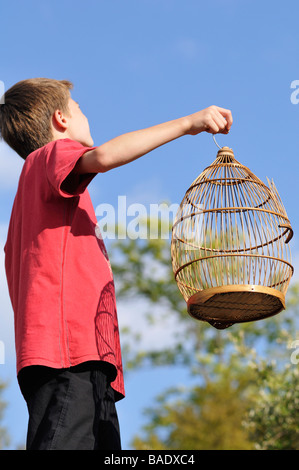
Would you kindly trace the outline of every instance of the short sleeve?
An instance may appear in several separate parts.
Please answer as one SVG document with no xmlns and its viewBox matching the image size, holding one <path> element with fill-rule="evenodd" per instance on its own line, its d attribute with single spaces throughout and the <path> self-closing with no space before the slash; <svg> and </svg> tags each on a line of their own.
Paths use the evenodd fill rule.
<svg viewBox="0 0 299 470">
<path fill-rule="evenodd" d="M 96 147 L 86 147 L 79 143 L 70 139 L 61 139 L 50 144 L 47 149 L 47 153 L 45 161 L 47 178 L 54 191 L 63 197 L 72 197 L 82 194 L 96 174 L 97 173 L 83 174 L 71 174 L 71 173 L 79 159 L 87 152 L 94 149 Z M 73 189 L 67 191 L 62 186 L 63 183 L 70 175 L 72 179 L 69 186 Z"/>
</svg>

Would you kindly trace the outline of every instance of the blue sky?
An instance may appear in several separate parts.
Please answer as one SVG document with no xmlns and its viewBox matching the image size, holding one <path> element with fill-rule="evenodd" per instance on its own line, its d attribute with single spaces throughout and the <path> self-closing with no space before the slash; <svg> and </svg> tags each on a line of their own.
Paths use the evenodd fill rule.
<svg viewBox="0 0 299 470">
<path fill-rule="evenodd" d="M 297 1 L 274 2 L 251 0 L 216 0 L 212 2 L 167 0 L 88 0 L 84 3 L 77 0 L 28 1 L 2 0 L 0 7 L 0 46 L 1 54 L 0 79 L 7 88 L 22 79 L 41 76 L 59 79 L 70 79 L 74 84 L 73 96 L 88 117 L 95 144 L 100 144 L 117 135 L 189 114 L 213 104 L 232 109 L 234 122 L 230 135 L 217 138 L 219 145 L 233 148 L 236 158 L 250 168 L 260 179 L 273 178 L 284 203 L 295 233 L 292 245 L 294 264 L 298 265 L 298 238 L 297 233 L 299 104 L 291 103 L 291 83 L 299 78 L 298 61 L 299 37 Z M 213 161 L 218 150 L 209 134 L 187 136 L 173 142 L 130 164 L 95 178 L 89 189 L 95 207 L 102 203 L 116 204 L 119 195 L 126 195 L 129 201 L 144 204 L 166 201 L 179 204 L 186 189 L 202 170 Z M 5 398 L 8 403 L 6 422 L 12 438 L 12 446 L 23 442 L 26 429 L 26 410 L 15 381 L 12 313 L 7 294 L 3 269 L 3 249 L 10 212 L 22 163 L 21 159 L 4 145 L 0 143 L 0 233 L 1 255 L 0 277 L 1 319 L 0 340 L 5 343 L 5 364 L 0 366 L 0 378 L 10 382 Z M 142 423 L 142 409 L 150 404 L 152 397 L 167 386 L 184 380 L 183 371 L 164 371 L 137 372 L 127 378 L 127 398 L 120 404 L 119 411 L 124 447 L 128 448 L 130 439 Z"/>
</svg>

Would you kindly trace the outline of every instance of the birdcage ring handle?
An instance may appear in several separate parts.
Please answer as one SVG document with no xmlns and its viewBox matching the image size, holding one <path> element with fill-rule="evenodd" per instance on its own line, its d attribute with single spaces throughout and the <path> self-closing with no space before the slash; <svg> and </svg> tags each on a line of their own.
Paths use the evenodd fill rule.
<svg viewBox="0 0 299 470">
<path fill-rule="evenodd" d="M 290 224 L 286 223 L 287 224 L 279 224 L 280 229 L 281 228 L 285 228 L 286 229 L 283 234 L 284 235 L 288 233 L 286 232 L 289 232 L 286 238 L 285 242 L 286 244 L 289 243 L 293 236 L 293 230 Z"/>
<path fill-rule="evenodd" d="M 220 150 L 221 148 L 218 144 L 215 138 L 215 136 L 216 135 L 212 134 L 213 139 L 216 145 Z"/>
<path fill-rule="evenodd" d="M 215 134 L 212 134 L 212 135 L 214 142 L 219 149 L 221 150 L 223 147 L 220 146 L 217 142 L 215 138 Z M 229 134 L 229 131 L 228 132 Z"/>
</svg>

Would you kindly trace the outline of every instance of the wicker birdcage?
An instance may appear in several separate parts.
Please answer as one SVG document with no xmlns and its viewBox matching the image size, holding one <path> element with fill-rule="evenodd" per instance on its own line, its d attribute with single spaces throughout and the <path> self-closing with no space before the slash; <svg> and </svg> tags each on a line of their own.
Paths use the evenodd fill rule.
<svg viewBox="0 0 299 470">
<path fill-rule="evenodd" d="M 224 329 L 236 323 L 253 321 L 269 317 L 282 311 L 285 307 L 285 296 L 293 271 L 290 249 L 288 243 L 294 233 L 274 183 L 267 179 L 269 187 L 253 174 L 250 170 L 235 159 L 232 149 L 223 146 L 218 152 L 216 160 L 199 175 L 186 192 L 173 225 L 171 247 L 172 265 L 178 287 L 187 303 L 188 313 L 196 319 L 208 322 L 217 329 Z"/>
</svg>

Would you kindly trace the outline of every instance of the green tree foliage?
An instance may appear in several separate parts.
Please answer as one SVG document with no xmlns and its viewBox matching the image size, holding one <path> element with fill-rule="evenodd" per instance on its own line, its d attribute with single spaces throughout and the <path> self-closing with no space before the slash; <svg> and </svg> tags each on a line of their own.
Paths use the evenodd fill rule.
<svg viewBox="0 0 299 470">
<path fill-rule="evenodd" d="M 298 367 L 287 365 L 280 372 L 272 365 L 264 364 L 260 370 L 258 375 L 257 392 L 253 399 L 253 402 L 249 410 L 245 424 L 251 440 L 256 443 L 256 448 L 263 450 L 299 450 L 299 372 Z"/>
<path fill-rule="evenodd" d="M 204 450 L 208 449 L 219 450 L 236 450 L 253 449 L 254 447 L 242 422 L 246 415 L 248 402 L 248 388 L 250 388 L 250 379 L 244 380 L 243 376 L 239 379 L 233 378 L 229 369 L 216 380 L 210 381 L 200 386 L 195 386 L 188 390 L 180 389 L 168 390 L 157 398 L 157 403 L 155 407 L 147 410 L 149 422 L 144 428 L 144 434 L 135 438 L 133 444 L 136 449 L 158 449 L 173 450 L 177 449 L 192 450 Z"/>
<path fill-rule="evenodd" d="M 190 372 L 190 376 L 198 381 L 197 385 L 185 390 L 177 389 L 167 390 L 157 398 L 156 406 L 147 409 L 148 423 L 134 441 L 135 448 L 168 449 L 299 449 L 298 436 L 298 365 L 290 360 L 292 351 L 287 347 L 299 338 L 298 331 L 299 286 L 295 285 L 289 289 L 287 310 L 278 315 L 263 321 L 235 325 L 228 329 L 220 331 L 203 322 L 196 321 L 187 314 L 186 304 L 177 288 L 172 271 L 170 252 L 170 239 L 154 238 L 117 240 L 108 245 L 118 299 L 134 304 L 141 298 L 145 304 L 145 312 L 133 314 L 144 315 L 147 333 L 164 319 L 169 319 L 177 327 L 172 336 L 171 346 L 158 345 L 153 336 L 153 347 L 144 350 L 142 346 L 143 330 L 133 334 L 129 327 L 122 332 L 125 369 L 147 366 L 168 365 L 184 365 Z M 145 222 L 148 228 L 151 220 Z"/>
</svg>

